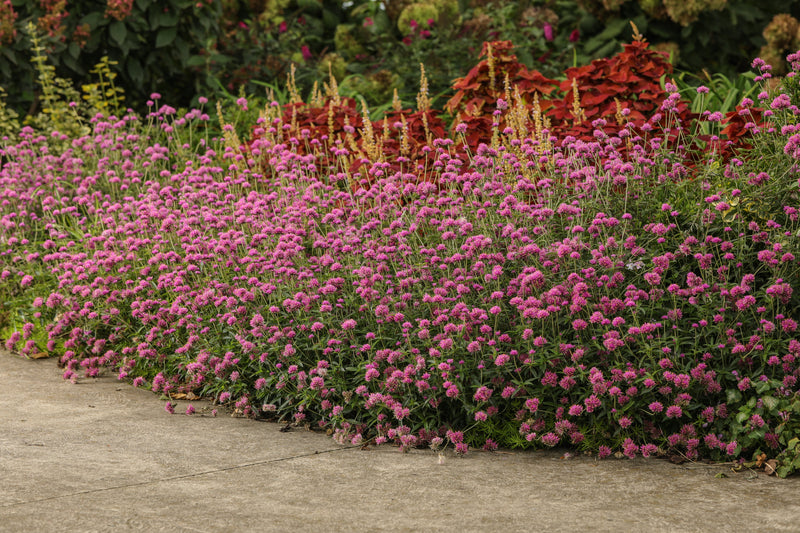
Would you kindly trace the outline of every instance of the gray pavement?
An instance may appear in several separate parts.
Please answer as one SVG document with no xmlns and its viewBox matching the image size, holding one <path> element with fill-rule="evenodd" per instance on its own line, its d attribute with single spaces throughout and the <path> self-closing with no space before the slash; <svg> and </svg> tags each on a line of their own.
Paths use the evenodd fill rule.
<svg viewBox="0 0 800 533">
<path fill-rule="evenodd" d="M 0 351 L 0 532 L 57 531 L 175 531 L 179 532 L 268 531 L 727 531 L 800 531 L 800 478 L 783 480 L 754 472 L 734 473 L 725 465 L 674 464 L 658 459 L 600 460 L 584 457 L 562 459 L 562 452 L 472 452 L 462 459 L 449 454 L 442 465 L 430 450 L 416 450 L 404 455 L 389 445 L 366 450 L 338 445 L 325 435 L 298 429 L 283 434 L 279 425 L 226 416 L 169 415 L 156 395 L 119 382 L 109 376 L 72 384 L 61 379 L 55 360 L 25 360 Z M 199 409 L 208 404 L 192 402 Z"/>
</svg>

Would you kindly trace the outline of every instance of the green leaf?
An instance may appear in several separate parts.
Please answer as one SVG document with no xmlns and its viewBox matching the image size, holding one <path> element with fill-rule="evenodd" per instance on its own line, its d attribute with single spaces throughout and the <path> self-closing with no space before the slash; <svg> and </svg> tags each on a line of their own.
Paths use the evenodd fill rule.
<svg viewBox="0 0 800 533">
<path fill-rule="evenodd" d="M 170 45 L 175 40 L 177 33 L 177 28 L 174 26 L 166 28 L 159 29 L 156 39 L 155 48 L 161 48 Z"/>
<path fill-rule="evenodd" d="M 108 24 L 108 19 L 104 17 L 102 11 L 95 11 L 86 15 L 80 19 L 80 24 L 88 24 L 92 30 L 93 29 Z"/>
<path fill-rule="evenodd" d="M 137 81 L 142 81 L 143 75 L 143 70 L 140 62 L 135 58 L 129 58 L 126 62 L 126 69 L 129 76 L 132 80 Z"/>
<path fill-rule="evenodd" d="M 605 41 L 611 39 L 620 35 L 629 25 L 629 21 L 625 18 L 621 18 L 616 20 L 609 23 L 603 31 L 592 39 L 600 39 L 601 41 Z"/>
<path fill-rule="evenodd" d="M 316 0 L 297 0 L 297 7 L 307 12 L 316 13 L 320 10 L 322 6 L 320 2 Z"/>
<path fill-rule="evenodd" d="M 73 57 L 67 55 L 62 57 L 63 64 L 71 70 L 75 72 L 79 72 L 82 70 L 80 65 L 78 63 Z"/>
<path fill-rule="evenodd" d="M 163 27 L 170 27 L 178 25 L 178 14 L 175 12 L 168 12 L 166 13 L 161 13 L 158 18 L 159 25 Z"/>
<path fill-rule="evenodd" d="M 770 411 L 772 411 L 776 409 L 778 405 L 778 400 L 774 397 L 770 396 L 766 396 L 762 398 L 762 401 L 765 407 Z"/>
<path fill-rule="evenodd" d="M 328 10 L 324 10 L 322 17 L 324 23 L 326 27 L 331 28 L 335 28 L 339 23 L 338 17 Z"/>
<path fill-rule="evenodd" d="M 68 49 L 69 54 L 73 59 L 77 59 L 80 55 L 80 47 L 77 42 L 74 42 L 74 41 L 69 44 Z"/>
<path fill-rule="evenodd" d="M 620 45 L 615 41 L 610 41 L 607 43 L 596 51 L 595 51 L 593 55 L 598 58 L 608 57 L 612 55 Z"/>
<path fill-rule="evenodd" d="M 127 29 L 125 25 L 122 21 L 114 21 L 109 28 L 109 32 L 113 41 L 115 41 L 118 45 L 122 46 L 124 43 L 127 36 Z"/>
<path fill-rule="evenodd" d="M 149 20 L 151 30 L 155 31 L 159 27 L 160 23 L 160 14 L 156 6 L 152 5 L 148 11 L 148 22 Z"/>
<path fill-rule="evenodd" d="M 758 381 L 755 386 L 756 392 L 760 393 L 758 394 L 763 394 L 763 393 L 771 388 L 771 384 L 767 381 Z"/>
<path fill-rule="evenodd" d="M 9 47 L 0 47 L 0 51 L 9 61 L 15 65 L 19 64 L 18 63 L 15 52 Z"/>
<path fill-rule="evenodd" d="M 193 55 L 187 60 L 186 65 L 190 67 L 197 67 L 202 66 L 206 64 L 206 60 L 205 56 Z"/>
<path fill-rule="evenodd" d="M 744 423 L 750 417 L 749 413 L 745 412 L 740 412 L 736 415 L 735 420 L 740 423 Z"/>
<path fill-rule="evenodd" d="M 727 392 L 727 403 L 731 403 L 731 404 L 740 402 L 742 397 L 741 393 L 737 390 L 733 389 L 728 389 Z"/>
</svg>

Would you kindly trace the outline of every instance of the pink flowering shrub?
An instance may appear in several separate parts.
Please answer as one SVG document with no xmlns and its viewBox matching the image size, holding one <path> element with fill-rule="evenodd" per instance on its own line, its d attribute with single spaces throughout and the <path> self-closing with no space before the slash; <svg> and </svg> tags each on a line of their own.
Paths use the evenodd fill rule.
<svg viewBox="0 0 800 533">
<path fill-rule="evenodd" d="M 1 145 L 0 296 L 14 322 L 33 324 L 8 335 L 5 347 L 29 354 L 36 348 L 58 353 L 68 379 L 97 375 L 106 368 L 164 395 L 187 391 L 214 398 L 248 416 L 274 418 L 328 430 L 340 443 L 392 442 L 402 447 L 449 446 L 462 455 L 470 448 L 569 446 L 606 456 L 617 451 L 629 457 L 674 453 L 723 459 L 766 453 L 781 460 L 782 476 L 796 469 L 800 378 L 798 231 L 798 159 L 792 147 L 798 102 L 779 103 L 753 137 L 753 146 L 724 163 L 695 162 L 691 180 L 680 144 L 661 148 L 661 137 L 621 130 L 613 135 L 599 129 L 594 141 L 506 133 L 470 152 L 442 135 L 419 160 L 354 159 L 345 135 L 285 139 L 286 124 L 277 113 L 262 119 L 251 145 L 203 137 L 204 111 L 153 106 L 148 117 L 92 117 L 92 133 L 65 145 L 57 132 L 45 135 L 25 127 L 18 142 Z M 655 121 L 667 121 L 673 140 L 689 135 L 666 107 Z M 46 346 L 36 346 L 36 331 L 46 331 Z M 765 109 L 778 95 L 760 96 Z"/>
</svg>

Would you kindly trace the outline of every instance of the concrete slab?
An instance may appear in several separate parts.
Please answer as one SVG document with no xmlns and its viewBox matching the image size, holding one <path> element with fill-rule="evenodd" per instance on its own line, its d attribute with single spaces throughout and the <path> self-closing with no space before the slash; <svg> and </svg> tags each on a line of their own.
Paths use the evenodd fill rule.
<svg viewBox="0 0 800 533">
<path fill-rule="evenodd" d="M 29 361 L 0 352 L 0 532 L 47 531 L 423 531 L 800 531 L 800 478 L 782 480 L 754 472 L 735 474 L 723 465 L 675 465 L 656 459 L 597 461 L 591 458 L 561 459 L 561 452 L 472 452 L 464 459 L 449 455 L 441 465 L 433 451 L 417 450 L 404 454 L 389 446 L 367 449 L 339 446 L 323 435 L 301 430 L 282 433 L 279 425 L 227 417 L 168 415 L 156 395 L 105 377 L 73 385 L 62 380 L 54 360 Z M 722 471 L 728 478 L 715 478 Z"/>
</svg>

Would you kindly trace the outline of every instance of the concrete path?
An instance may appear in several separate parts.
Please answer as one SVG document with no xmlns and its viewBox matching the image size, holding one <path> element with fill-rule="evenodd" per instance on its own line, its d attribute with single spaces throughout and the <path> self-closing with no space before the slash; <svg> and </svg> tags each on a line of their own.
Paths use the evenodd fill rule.
<svg viewBox="0 0 800 533">
<path fill-rule="evenodd" d="M 462 459 L 449 455 L 442 465 L 428 449 L 404 454 L 389 446 L 361 450 L 339 446 L 323 435 L 298 429 L 282 434 L 279 425 L 229 417 L 169 415 L 156 395 L 104 377 L 73 384 L 63 381 L 54 360 L 29 361 L 0 352 L 0 532 L 110 531 L 240 532 L 253 531 L 569 531 L 800 531 L 800 478 L 782 480 L 753 472 L 734 474 L 726 466 L 676 465 L 657 459 L 595 461 L 590 458 L 561 459 L 561 452 L 472 452 Z"/>
</svg>

